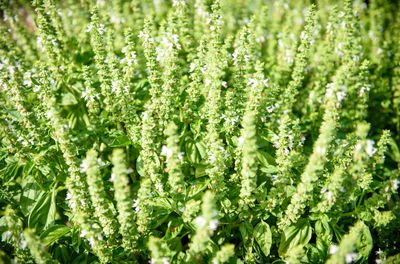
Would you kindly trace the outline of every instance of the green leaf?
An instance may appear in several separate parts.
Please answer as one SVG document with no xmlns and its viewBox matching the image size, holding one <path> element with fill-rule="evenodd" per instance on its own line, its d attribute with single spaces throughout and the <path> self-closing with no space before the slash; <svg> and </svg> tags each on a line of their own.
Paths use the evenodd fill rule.
<svg viewBox="0 0 400 264">
<path fill-rule="evenodd" d="M 209 178 L 201 177 L 203 178 L 199 178 L 190 183 L 187 189 L 187 197 L 191 198 L 202 192 L 208 187 L 210 180 Z"/>
<path fill-rule="evenodd" d="M 28 227 L 33 228 L 40 232 L 42 230 L 47 227 L 55 221 L 56 215 L 56 193 L 53 189 L 53 191 L 47 193 L 43 191 L 35 205 L 32 209 L 29 215 L 28 220 Z"/>
<path fill-rule="evenodd" d="M 141 156 L 139 156 L 136 161 L 136 169 L 138 173 L 140 176 L 145 177 L 144 166 L 143 160 L 142 160 Z"/>
<path fill-rule="evenodd" d="M 256 152 L 257 158 L 261 165 L 266 166 L 266 167 L 270 165 L 276 165 L 275 159 L 268 153 L 261 150 L 257 150 Z"/>
<path fill-rule="evenodd" d="M 332 241 L 333 236 L 333 232 L 329 224 L 328 218 L 325 216 L 323 217 L 321 217 L 315 224 L 315 232 L 317 236 L 318 237 L 326 241 Z"/>
<path fill-rule="evenodd" d="M 65 106 L 70 105 L 74 105 L 78 103 L 78 102 L 73 94 L 68 92 L 69 93 L 64 93 L 62 96 L 62 97 L 60 105 L 64 105 Z"/>
<path fill-rule="evenodd" d="M 67 226 L 63 225 L 54 225 L 52 226 L 51 226 L 42 233 L 40 237 L 42 243 L 46 246 L 53 244 L 57 240 L 65 235 L 70 232 L 71 228 Z"/>
<path fill-rule="evenodd" d="M 254 227 L 254 237 L 256 241 L 265 255 L 265 257 L 269 255 L 272 244 L 272 234 L 269 225 L 263 221 L 262 221 Z"/>
<path fill-rule="evenodd" d="M 121 135 L 112 140 L 109 144 L 110 147 L 123 147 L 127 146 L 131 144 L 131 141 L 128 136 L 125 135 Z"/>
<path fill-rule="evenodd" d="M 269 174 L 273 174 L 278 172 L 277 167 L 272 165 L 266 165 L 268 166 L 261 167 L 260 170 L 265 173 Z"/>
<path fill-rule="evenodd" d="M 362 231 L 360 235 L 356 244 L 357 251 L 359 255 L 359 259 L 367 260 L 370 253 L 373 247 L 373 240 L 368 226 L 363 223 L 362 226 Z"/>
<path fill-rule="evenodd" d="M 297 224 L 290 226 L 286 228 L 281 236 L 281 239 L 278 251 L 279 255 L 282 257 L 285 255 L 288 250 L 299 245 L 303 245 L 303 246 L 307 244 L 311 238 L 312 234 L 312 228 L 308 220 L 304 219 L 300 219 Z"/>
</svg>

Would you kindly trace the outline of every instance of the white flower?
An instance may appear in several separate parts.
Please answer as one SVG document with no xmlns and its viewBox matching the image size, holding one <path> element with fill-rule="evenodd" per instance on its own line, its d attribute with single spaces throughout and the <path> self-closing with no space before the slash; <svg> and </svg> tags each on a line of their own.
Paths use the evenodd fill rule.
<svg viewBox="0 0 400 264">
<path fill-rule="evenodd" d="M 346 257 L 346 263 L 350 263 L 357 258 L 358 254 L 356 253 L 348 253 L 350 254 L 346 254 L 345 259 Z"/>
<path fill-rule="evenodd" d="M 339 102 L 343 100 L 345 98 L 346 94 L 345 92 L 341 91 L 342 92 L 337 92 L 336 94 L 339 101 Z"/>
<path fill-rule="evenodd" d="M 126 174 L 130 174 L 134 172 L 135 171 L 131 168 L 129 168 L 126 170 Z"/>
<path fill-rule="evenodd" d="M 115 178 L 115 174 L 113 173 L 112 172 L 110 179 L 111 182 L 114 182 Z"/>
<path fill-rule="evenodd" d="M 184 152 L 179 152 L 178 154 L 178 158 L 179 160 L 183 160 L 184 154 Z"/>
<path fill-rule="evenodd" d="M 80 167 L 80 171 L 81 173 L 85 173 L 87 171 L 88 167 L 88 165 L 85 159 L 84 159 L 81 164 Z"/>
<path fill-rule="evenodd" d="M 85 237 L 87 235 L 86 231 L 82 230 L 80 234 L 80 237 Z"/>
<path fill-rule="evenodd" d="M 393 187 L 396 191 L 398 189 L 400 181 L 396 179 L 394 180 L 393 181 Z"/>
<path fill-rule="evenodd" d="M 200 216 L 198 217 L 196 217 L 194 221 L 195 221 L 195 224 L 199 227 L 204 227 L 206 225 L 207 221 L 204 217 Z"/>
<path fill-rule="evenodd" d="M 373 147 L 375 142 L 372 140 L 367 140 L 366 153 L 367 153 L 369 157 L 373 157 L 372 156 L 377 150 L 377 149 Z"/>
<path fill-rule="evenodd" d="M 326 196 L 328 200 L 332 200 L 333 193 L 330 191 L 326 193 Z"/>
<path fill-rule="evenodd" d="M 379 248 L 377 252 L 376 250 L 376 255 L 379 255 L 383 253 L 383 251 Z"/>
<path fill-rule="evenodd" d="M 147 112 L 143 112 L 142 115 L 142 120 L 146 120 L 148 116 L 148 113 Z"/>
<path fill-rule="evenodd" d="M 336 253 L 339 249 L 339 247 L 335 245 L 331 245 L 330 247 L 330 251 L 329 252 L 331 255 Z"/>
<path fill-rule="evenodd" d="M 333 94 L 333 90 L 331 88 L 327 88 L 326 91 L 325 97 L 326 96 L 328 98 L 330 98 Z"/>
<path fill-rule="evenodd" d="M 189 72 L 193 72 L 196 66 L 193 62 L 190 64 L 190 67 Z"/>
<path fill-rule="evenodd" d="M 167 157 L 168 158 L 172 156 L 173 154 L 172 150 L 168 148 L 168 147 L 164 145 L 162 148 L 161 156 L 162 155 L 163 155 Z"/>
<path fill-rule="evenodd" d="M 86 32 L 90 32 L 92 30 L 93 26 L 92 24 L 89 24 L 87 29 Z"/>
<path fill-rule="evenodd" d="M 222 81 L 221 85 L 226 88 L 227 88 L 227 82 L 226 81 Z"/>
<path fill-rule="evenodd" d="M 181 212 L 184 212 L 185 208 L 186 207 L 181 207 L 177 209 Z"/>
<path fill-rule="evenodd" d="M 94 237 L 90 237 L 88 240 L 91 247 L 93 247 L 95 243 L 95 241 Z"/>
<path fill-rule="evenodd" d="M 163 264 L 169 264 L 169 258 L 163 257 L 165 258 L 161 258 L 163 259 L 161 260 Z"/>
<path fill-rule="evenodd" d="M 163 189 L 161 188 L 164 187 L 160 184 L 155 184 L 155 188 L 160 192 L 162 192 Z"/>
<path fill-rule="evenodd" d="M 257 80 L 253 78 L 249 78 L 249 80 L 247 84 L 248 86 L 252 86 L 252 88 L 255 88 L 257 86 L 258 82 Z"/>
<path fill-rule="evenodd" d="M 326 152 L 326 147 L 323 147 L 317 146 L 315 152 L 318 154 L 324 155 Z"/>
<path fill-rule="evenodd" d="M 8 230 L 9 231 L 6 231 L 5 235 L 6 233 L 6 241 L 10 240 L 11 236 L 12 236 L 12 232 Z"/>
<path fill-rule="evenodd" d="M 357 144 L 355 147 L 355 148 L 357 151 L 361 150 L 362 147 L 361 144 Z"/>
<path fill-rule="evenodd" d="M 217 229 L 219 222 L 217 219 L 214 219 L 209 222 L 209 227 L 211 231 L 215 231 Z"/>
<path fill-rule="evenodd" d="M 27 245 L 27 244 L 26 240 L 22 239 L 20 242 L 20 245 L 21 249 L 25 249 Z"/>
<path fill-rule="evenodd" d="M 243 137 L 239 137 L 238 140 L 238 145 L 242 145 L 244 142 L 244 138 Z"/>
<path fill-rule="evenodd" d="M 104 25 L 100 23 L 99 26 L 99 28 L 97 30 L 100 35 L 103 35 L 106 30 L 105 31 Z"/>
</svg>

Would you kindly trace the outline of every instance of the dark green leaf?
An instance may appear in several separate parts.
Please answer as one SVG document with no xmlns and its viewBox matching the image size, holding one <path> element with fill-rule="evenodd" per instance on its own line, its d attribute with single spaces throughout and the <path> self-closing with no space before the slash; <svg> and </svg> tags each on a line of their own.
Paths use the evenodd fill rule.
<svg viewBox="0 0 400 264">
<path fill-rule="evenodd" d="M 265 255 L 265 257 L 269 255 L 272 244 L 272 234 L 269 225 L 263 221 L 262 221 L 254 227 L 254 237 L 256 241 Z"/>
<path fill-rule="evenodd" d="M 55 225 L 51 226 L 42 233 L 40 237 L 42 243 L 47 246 L 48 245 L 50 245 L 69 232 L 71 229 L 70 227 L 63 225 Z"/>
<path fill-rule="evenodd" d="M 308 220 L 304 219 L 300 219 L 297 224 L 288 227 L 284 230 L 282 236 L 281 234 L 281 239 L 279 247 L 278 252 L 281 257 L 285 255 L 288 250 L 299 245 L 303 245 L 303 246 L 307 244 L 311 238 L 312 234 L 312 228 Z"/>
</svg>

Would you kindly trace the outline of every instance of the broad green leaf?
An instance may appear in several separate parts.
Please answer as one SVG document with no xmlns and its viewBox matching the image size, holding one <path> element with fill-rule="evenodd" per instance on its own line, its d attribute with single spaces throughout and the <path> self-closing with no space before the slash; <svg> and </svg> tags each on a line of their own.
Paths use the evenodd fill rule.
<svg viewBox="0 0 400 264">
<path fill-rule="evenodd" d="M 169 240 L 174 238 L 178 235 L 179 235 L 183 228 L 183 222 L 181 218 L 174 218 L 170 221 L 169 221 L 167 229 L 163 238 L 164 239 Z"/>
<path fill-rule="evenodd" d="M 45 246 L 50 245 L 66 234 L 70 232 L 71 228 L 67 226 L 63 225 L 55 225 L 51 226 L 43 232 L 40 236 L 41 241 Z"/>
<path fill-rule="evenodd" d="M 268 153 L 264 151 L 260 150 L 257 150 L 256 152 L 257 158 L 261 165 L 263 166 L 276 165 L 275 159 Z"/>
<path fill-rule="evenodd" d="M 264 166 L 260 168 L 261 171 L 268 174 L 273 174 L 278 172 L 277 167 L 272 165 L 266 165 L 268 166 Z"/>
<path fill-rule="evenodd" d="M 51 192 L 42 192 L 42 193 L 35 205 L 32 209 L 29 215 L 28 220 L 28 225 L 30 228 L 34 228 L 38 231 L 40 231 L 47 227 L 55 221 L 56 215 L 56 193 L 53 189 Z"/>
<path fill-rule="evenodd" d="M 285 255 L 288 250 L 294 247 L 299 245 L 303 245 L 303 246 L 307 244 L 311 238 L 312 234 L 312 228 L 308 220 L 304 219 L 300 219 L 297 224 L 287 227 L 283 232 L 281 236 L 281 239 L 279 247 L 278 252 L 281 257 Z"/>
<path fill-rule="evenodd" d="M 139 175 L 143 177 L 145 177 L 144 166 L 143 161 L 141 157 L 142 156 L 139 156 L 136 161 L 136 170 Z"/>
<path fill-rule="evenodd" d="M 110 147 L 123 147 L 127 146 L 131 144 L 131 141 L 128 136 L 125 135 L 121 135 L 112 140 L 109 144 Z"/>
<path fill-rule="evenodd" d="M 359 259 L 362 259 L 367 260 L 370 253 L 373 247 L 373 240 L 368 226 L 363 223 L 362 226 L 362 231 L 360 235 L 356 244 L 357 251 L 359 255 Z"/>
<path fill-rule="evenodd" d="M 248 221 L 240 223 L 239 228 L 242 237 L 243 243 L 245 243 L 246 244 L 252 236 L 254 232 L 253 231 L 253 227 Z"/>
<path fill-rule="evenodd" d="M 328 219 L 326 216 L 325 217 L 321 217 L 320 219 L 316 221 L 315 226 L 315 232 L 317 236 L 326 241 L 332 241 L 333 236 L 333 232 L 329 224 Z"/>
<path fill-rule="evenodd" d="M 256 241 L 265 255 L 267 256 L 269 255 L 272 244 L 272 234 L 269 225 L 263 221 L 262 221 L 254 227 L 254 237 Z"/>
<path fill-rule="evenodd" d="M 61 102 L 60 105 L 74 105 L 78 103 L 78 102 L 73 94 L 68 92 L 69 93 L 64 93 L 62 96 Z"/>
<path fill-rule="evenodd" d="M 195 180 L 189 184 L 186 190 L 187 190 L 187 197 L 189 197 L 190 198 L 195 196 L 206 189 L 208 186 L 211 180 L 205 177 L 202 177 Z"/>
<path fill-rule="evenodd" d="M 200 163 L 201 159 L 201 156 L 199 151 L 194 141 L 191 140 L 185 143 L 185 151 L 186 155 L 191 163 L 196 164 Z"/>
</svg>

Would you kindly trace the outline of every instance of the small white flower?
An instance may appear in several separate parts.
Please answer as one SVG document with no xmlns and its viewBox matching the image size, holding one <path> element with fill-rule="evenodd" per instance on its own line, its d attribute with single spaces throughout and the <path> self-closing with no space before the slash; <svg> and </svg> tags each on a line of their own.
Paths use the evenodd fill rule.
<svg viewBox="0 0 400 264">
<path fill-rule="evenodd" d="M 398 189 L 400 181 L 396 179 L 394 180 L 393 181 L 393 187 L 396 191 Z"/>
<path fill-rule="evenodd" d="M 226 81 L 222 81 L 221 85 L 226 88 L 227 88 L 227 82 Z"/>
<path fill-rule="evenodd" d="M 20 242 L 20 245 L 21 249 L 25 249 L 27 245 L 27 244 L 26 240 L 22 239 Z"/>
<path fill-rule="evenodd" d="M 85 237 L 87 235 L 86 231 L 82 230 L 80 234 L 80 237 Z"/>
<path fill-rule="evenodd" d="M 183 160 L 184 154 L 184 152 L 179 152 L 178 154 L 178 158 L 179 160 Z"/>
<path fill-rule="evenodd" d="M 148 113 L 147 112 L 143 112 L 142 115 L 142 120 L 146 120 L 148 116 Z"/>
<path fill-rule="evenodd" d="M 331 245 L 330 247 L 330 251 L 329 252 L 331 255 L 336 253 L 339 249 L 339 247 L 335 245 Z"/>
<path fill-rule="evenodd" d="M 331 88 L 327 88 L 329 89 L 326 89 L 326 94 L 324 95 L 328 98 L 330 98 L 333 94 L 333 90 Z"/>
<path fill-rule="evenodd" d="M 161 187 L 164 187 L 160 184 L 155 184 L 155 188 L 160 192 L 162 192 L 163 188 Z"/>
<path fill-rule="evenodd" d="M 165 258 L 162 258 L 161 262 L 162 260 L 162 264 L 169 264 L 169 258 L 163 257 Z"/>
<path fill-rule="evenodd" d="M 377 252 L 376 250 L 376 255 L 379 255 L 383 253 L 383 251 L 379 248 Z"/>
<path fill-rule="evenodd" d="M 238 145 L 242 145 L 244 142 L 244 138 L 243 137 L 239 137 L 238 140 Z"/>
<path fill-rule="evenodd" d="M 9 231 L 6 231 L 5 235 L 6 233 L 6 241 L 9 241 L 12 235 L 12 232 L 8 230 Z"/>
<path fill-rule="evenodd" d="M 346 254 L 345 259 L 346 257 L 346 263 L 350 263 L 357 258 L 358 254 L 356 253 L 348 253 L 350 254 Z"/>
<path fill-rule="evenodd" d="M 93 247 L 95 243 L 95 241 L 94 237 L 90 237 L 88 240 L 91 247 Z"/>
<path fill-rule="evenodd" d="M 190 67 L 189 72 L 193 72 L 196 66 L 193 62 L 190 64 Z"/>
<path fill-rule="evenodd" d="M 346 97 L 346 93 L 342 91 L 343 92 L 337 92 L 336 94 L 339 101 L 340 102 Z"/>
<path fill-rule="evenodd" d="M 355 147 L 355 148 L 357 151 L 361 150 L 362 147 L 361 144 L 357 144 Z"/>
<path fill-rule="evenodd" d="M 89 24 L 87 29 L 86 32 L 90 32 L 92 30 L 93 26 L 92 24 Z"/>
<path fill-rule="evenodd" d="M 81 164 L 80 167 L 80 171 L 81 173 L 85 173 L 87 171 L 88 167 L 88 165 L 85 159 L 84 159 Z"/>
<path fill-rule="evenodd" d="M 168 147 L 164 145 L 162 148 L 161 155 L 163 155 L 167 157 L 168 158 L 172 156 L 173 154 L 172 150 L 168 148 Z"/>
<path fill-rule="evenodd" d="M 111 182 L 114 182 L 115 178 L 115 174 L 113 173 L 112 172 L 110 179 Z"/>
<path fill-rule="evenodd" d="M 203 227 L 205 226 L 207 222 L 205 218 L 201 216 L 197 217 L 196 217 L 194 221 L 195 221 L 195 224 L 199 227 Z"/>
<path fill-rule="evenodd" d="M 99 28 L 97 30 L 100 35 L 103 35 L 106 30 L 105 31 L 104 25 L 100 23 L 99 26 Z"/>
<path fill-rule="evenodd" d="M 258 82 L 257 80 L 253 78 L 249 78 L 249 80 L 247 84 L 247 85 L 253 87 L 251 88 L 255 88 L 257 86 Z"/>
<path fill-rule="evenodd" d="M 186 207 L 181 207 L 177 209 L 181 212 L 184 212 L 185 208 Z"/>
<path fill-rule="evenodd" d="M 217 229 L 219 222 L 217 219 L 214 219 L 209 222 L 209 227 L 211 231 L 215 231 Z"/>
<path fill-rule="evenodd" d="M 333 195 L 334 194 L 330 191 L 326 193 L 326 196 L 328 200 L 332 200 Z"/>
<path fill-rule="evenodd" d="M 373 147 L 375 142 L 372 140 L 367 140 L 366 153 L 367 153 L 369 157 L 373 157 L 372 156 L 377 150 L 377 149 Z"/>
<path fill-rule="evenodd" d="M 126 174 L 130 174 L 134 172 L 135 171 L 131 168 L 129 168 L 126 170 Z"/>
</svg>

